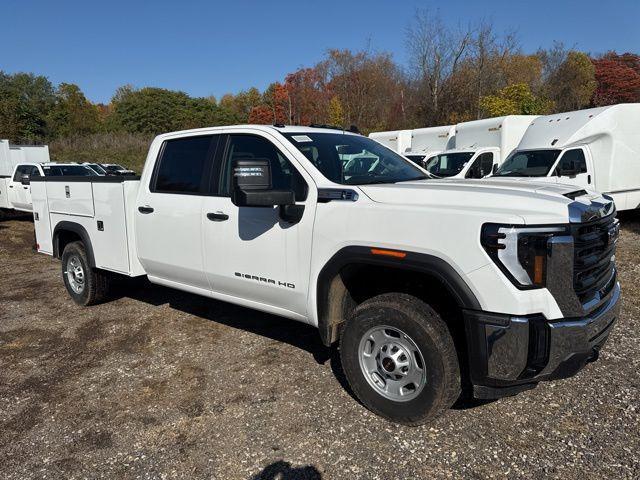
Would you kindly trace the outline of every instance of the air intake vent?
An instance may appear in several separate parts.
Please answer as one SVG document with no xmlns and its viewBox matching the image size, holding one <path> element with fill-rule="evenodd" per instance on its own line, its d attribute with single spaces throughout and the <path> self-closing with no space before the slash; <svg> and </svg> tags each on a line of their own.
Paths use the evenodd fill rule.
<svg viewBox="0 0 640 480">
<path fill-rule="evenodd" d="M 318 202 L 325 203 L 336 200 L 340 201 L 356 201 L 358 198 L 358 194 L 354 190 L 346 189 L 319 189 L 318 194 Z"/>
<path fill-rule="evenodd" d="M 573 200 L 578 197 L 585 195 L 587 195 L 587 191 L 585 190 L 578 190 L 576 191 L 567 193 L 563 195 L 568 198 Z"/>
</svg>

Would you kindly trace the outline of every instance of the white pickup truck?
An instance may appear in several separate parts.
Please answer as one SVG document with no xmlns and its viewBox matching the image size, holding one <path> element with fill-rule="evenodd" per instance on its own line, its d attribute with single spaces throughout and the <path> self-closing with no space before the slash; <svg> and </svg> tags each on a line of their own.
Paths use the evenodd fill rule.
<svg viewBox="0 0 640 480">
<path fill-rule="evenodd" d="M 322 128 L 271 126 L 233 126 L 161 134 L 152 143 L 141 177 L 40 177 L 31 180 L 38 251 L 62 259 L 62 278 L 70 296 L 81 306 L 105 300 L 109 284 L 120 275 L 147 276 L 151 282 L 277 314 L 316 326 L 326 346 L 338 344 L 345 375 L 362 404 L 389 420 L 414 425 L 428 421 L 452 405 L 463 391 L 479 398 L 499 398 L 532 388 L 540 381 L 571 376 L 597 357 L 618 316 L 620 291 L 613 257 L 619 229 L 611 199 L 563 185 L 481 180 L 429 180 L 421 168 L 371 139 L 343 131 Z"/>
</svg>

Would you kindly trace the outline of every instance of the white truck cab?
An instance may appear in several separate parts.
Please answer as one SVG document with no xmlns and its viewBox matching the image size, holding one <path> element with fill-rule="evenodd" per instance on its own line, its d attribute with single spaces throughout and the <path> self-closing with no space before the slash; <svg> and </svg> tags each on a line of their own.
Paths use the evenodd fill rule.
<svg viewBox="0 0 640 480">
<path fill-rule="evenodd" d="M 610 106 L 551 115 L 540 117 L 532 123 L 517 148 L 496 172 L 494 178 L 509 178 L 540 182 L 563 183 L 606 193 L 614 199 L 618 210 L 637 209 L 640 205 L 640 135 L 637 130 L 640 123 L 640 104 L 620 104 Z"/>
<path fill-rule="evenodd" d="M 315 326 L 326 346 L 337 346 L 347 379 L 359 399 L 372 411 L 396 422 L 412 425 L 426 422 L 450 407 L 461 394 L 494 399 L 534 387 L 539 381 L 569 377 L 596 358 L 618 317 L 620 292 L 614 259 L 618 228 L 612 199 L 570 186 L 505 181 L 431 180 L 421 168 L 372 139 L 340 130 L 307 127 L 240 125 L 159 134 L 152 143 L 141 176 L 43 177 L 31 179 L 38 251 L 61 259 L 62 280 L 75 303 L 87 306 L 108 299 L 108 287 L 119 276 L 147 276 L 151 282 L 268 312 Z"/>
<path fill-rule="evenodd" d="M 46 176 L 61 176 L 65 175 L 84 176 L 92 175 L 94 173 L 86 167 L 81 165 L 70 163 L 57 163 L 53 162 L 41 163 L 19 163 L 15 166 L 11 175 L 0 179 L 0 208 L 14 209 L 18 211 L 31 212 L 32 210 L 31 180 L 35 178 Z"/>
<path fill-rule="evenodd" d="M 516 148 L 532 121 L 538 117 L 527 115 L 510 115 L 506 116 L 460 123 L 455 126 L 455 148 L 440 152 L 425 159 L 425 168 L 433 175 L 437 177 L 456 178 L 482 178 L 488 175 Z"/>
</svg>

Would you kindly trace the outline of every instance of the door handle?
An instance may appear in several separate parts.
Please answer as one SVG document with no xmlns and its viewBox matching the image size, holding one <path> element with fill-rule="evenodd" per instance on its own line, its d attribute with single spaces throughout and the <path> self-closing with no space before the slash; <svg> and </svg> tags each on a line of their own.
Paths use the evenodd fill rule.
<svg viewBox="0 0 640 480">
<path fill-rule="evenodd" d="M 152 207 L 146 206 L 139 206 L 138 209 L 139 212 L 143 214 L 149 214 L 154 212 L 154 210 Z"/>
<path fill-rule="evenodd" d="M 23 185 L 23 189 L 27 189 L 30 187 L 24 186 Z"/>
<path fill-rule="evenodd" d="M 228 215 L 221 212 L 218 212 L 214 213 L 207 213 L 207 218 L 212 221 L 218 222 L 223 221 L 225 221 L 229 219 Z"/>
<path fill-rule="evenodd" d="M 10 185 L 9 188 L 14 188 L 14 186 L 12 185 Z"/>
</svg>

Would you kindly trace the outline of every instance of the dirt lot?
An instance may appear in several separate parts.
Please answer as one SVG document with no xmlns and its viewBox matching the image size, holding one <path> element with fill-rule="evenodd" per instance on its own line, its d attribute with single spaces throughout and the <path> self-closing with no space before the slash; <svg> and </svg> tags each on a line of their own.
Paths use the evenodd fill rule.
<svg viewBox="0 0 640 480">
<path fill-rule="evenodd" d="M 624 218 L 618 260 L 625 304 L 623 314 L 600 358 L 573 379 L 546 384 L 517 396 L 473 408 L 453 409 L 432 425 L 414 429 L 386 423 L 360 406 L 342 386 L 335 361 L 322 345 L 314 329 L 276 317 L 138 282 L 126 285 L 111 303 L 83 309 L 73 304 L 62 287 L 59 262 L 32 252 L 33 228 L 30 218 L 0 220 L 0 479 L 55 478 L 170 478 L 263 479 L 489 477 L 640 478 L 640 323 L 640 217 Z"/>
</svg>

